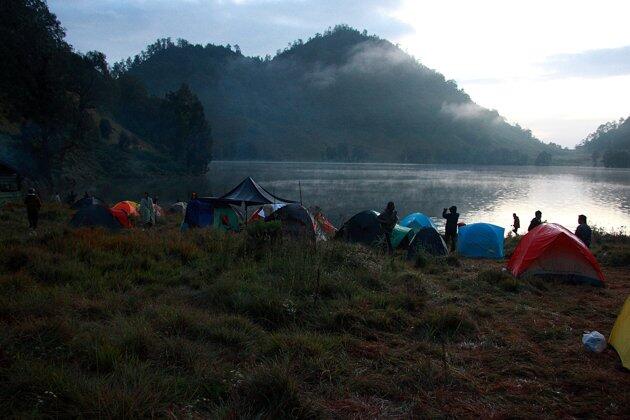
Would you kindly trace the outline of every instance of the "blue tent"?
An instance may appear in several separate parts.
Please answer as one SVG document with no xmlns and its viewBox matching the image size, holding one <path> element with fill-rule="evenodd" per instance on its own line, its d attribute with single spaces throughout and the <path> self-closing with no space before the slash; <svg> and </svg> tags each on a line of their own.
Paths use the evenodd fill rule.
<svg viewBox="0 0 630 420">
<path fill-rule="evenodd" d="M 425 215 L 421 213 L 413 213 L 406 216 L 400 221 L 400 225 L 406 227 L 410 228 L 416 233 L 424 228 L 431 228 L 436 229 L 436 227 L 433 223 L 430 218 Z"/>
<path fill-rule="evenodd" d="M 504 257 L 504 228 L 492 224 L 484 223 L 476 223 L 469 225 L 463 226 L 459 228 L 459 236 L 457 250 L 463 256 L 477 258 L 483 258 L 498 259 Z"/>
</svg>

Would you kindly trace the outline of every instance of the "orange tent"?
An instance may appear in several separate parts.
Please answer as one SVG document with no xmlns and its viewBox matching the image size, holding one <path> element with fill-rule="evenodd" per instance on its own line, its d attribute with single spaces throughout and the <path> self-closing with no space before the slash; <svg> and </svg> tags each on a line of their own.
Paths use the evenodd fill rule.
<svg viewBox="0 0 630 420">
<path fill-rule="evenodd" d="M 138 206 L 138 204 L 132 201 L 121 201 L 112 207 L 112 210 L 120 210 L 124 212 L 128 217 L 139 217 Z"/>
<path fill-rule="evenodd" d="M 112 208 L 113 209 L 110 209 L 111 214 L 114 216 L 123 228 L 130 229 L 132 226 L 127 214 L 124 210 Z"/>
</svg>

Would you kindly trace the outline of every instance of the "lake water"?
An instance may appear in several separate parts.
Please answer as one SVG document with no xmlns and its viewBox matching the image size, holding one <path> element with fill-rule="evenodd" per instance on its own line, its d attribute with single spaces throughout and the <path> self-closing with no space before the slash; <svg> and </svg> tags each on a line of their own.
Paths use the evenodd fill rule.
<svg viewBox="0 0 630 420">
<path fill-rule="evenodd" d="M 489 222 L 509 229 L 514 211 L 520 216 L 522 229 L 526 229 L 536 210 L 542 210 L 543 220 L 559 223 L 572 230 L 577 226 L 577 216 L 582 213 L 588 216 L 590 224 L 610 230 L 624 230 L 628 232 L 630 228 L 630 170 L 580 167 L 490 167 L 450 165 L 363 164 L 229 162 L 212 162 L 207 178 L 209 193 L 219 195 L 229 190 L 247 176 L 251 176 L 270 192 L 287 199 L 300 200 L 300 187 L 304 206 L 319 205 L 336 226 L 359 211 L 369 209 L 382 210 L 388 200 L 395 201 L 399 217 L 418 211 L 430 216 L 438 226 L 443 226 L 441 214 L 443 208 L 457 205 L 461 220 L 466 223 Z"/>
</svg>

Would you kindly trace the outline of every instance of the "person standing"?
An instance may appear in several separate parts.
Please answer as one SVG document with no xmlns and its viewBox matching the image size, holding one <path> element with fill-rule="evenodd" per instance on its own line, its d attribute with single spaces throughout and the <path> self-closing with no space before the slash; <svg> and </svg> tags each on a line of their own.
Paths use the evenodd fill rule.
<svg viewBox="0 0 630 420">
<path fill-rule="evenodd" d="M 592 235 L 592 231 L 590 227 L 587 223 L 587 217 L 584 215 L 578 215 L 578 226 L 574 234 L 585 244 L 587 248 L 590 248 L 591 244 Z"/>
<path fill-rule="evenodd" d="M 144 226 L 145 227 L 149 228 L 155 224 L 155 211 L 152 198 L 149 196 L 148 192 L 145 192 L 143 197 L 140 202 L 139 212 L 140 214 L 141 220 Z"/>
<path fill-rule="evenodd" d="M 451 252 L 455 251 L 457 247 L 458 231 L 458 225 L 459 213 L 457 213 L 457 206 L 452 206 L 448 209 L 448 213 L 446 208 L 443 209 L 442 217 L 446 219 L 445 232 L 445 236 L 446 242 Z"/>
<path fill-rule="evenodd" d="M 518 231 L 520 227 L 520 219 L 515 212 L 514 214 L 513 212 L 513 228 L 512 232 L 516 235 L 518 235 Z"/>
<path fill-rule="evenodd" d="M 532 230 L 538 226 L 542 224 L 542 212 L 539 210 L 535 212 L 535 218 L 532 219 L 528 228 L 528 232 Z"/>
<path fill-rule="evenodd" d="M 198 199 L 198 196 L 196 192 L 191 193 L 191 198 L 186 207 L 184 221 L 185 226 L 190 229 L 199 227 L 199 217 L 201 209 L 201 203 Z"/>
<path fill-rule="evenodd" d="M 385 209 L 377 218 L 379 222 L 385 238 L 387 249 L 390 256 L 394 253 L 392 242 L 392 234 L 396 224 L 398 222 L 398 218 L 394 203 L 390 201 L 387 205 Z"/>
<path fill-rule="evenodd" d="M 37 229 L 39 212 L 41 207 L 41 201 L 34 188 L 30 188 L 24 200 L 24 203 L 26 207 L 28 220 L 30 229 L 35 230 Z"/>
</svg>

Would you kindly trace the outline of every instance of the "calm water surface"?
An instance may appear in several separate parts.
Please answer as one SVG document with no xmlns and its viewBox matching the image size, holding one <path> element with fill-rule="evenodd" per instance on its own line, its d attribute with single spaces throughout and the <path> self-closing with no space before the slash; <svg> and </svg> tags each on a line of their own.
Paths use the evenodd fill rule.
<svg viewBox="0 0 630 420">
<path fill-rule="evenodd" d="M 620 169 L 569 167 L 489 167 L 445 165 L 363 164 L 226 162 L 212 162 L 208 178 L 210 193 L 217 195 L 226 192 L 247 176 L 251 176 L 272 193 L 289 199 L 300 200 L 300 186 L 304 206 L 319 205 L 333 222 L 338 224 L 360 211 L 368 209 L 381 210 L 389 200 L 395 201 L 400 217 L 417 210 L 430 216 L 438 226 L 442 226 L 441 212 L 444 207 L 457 206 L 461 215 L 460 220 L 467 223 L 488 222 L 509 228 L 512 223 L 512 212 L 520 215 L 522 228 L 526 229 L 536 210 L 543 211 L 543 220 L 559 223 L 570 229 L 577 227 L 577 216 L 584 212 L 589 218 L 589 223 L 610 230 L 630 230 L 630 169 Z"/>
<path fill-rule="evenodd" d="M 193 190 L 205 196 L 218 196 L 228 191 L 247 176 L 251 176 L 272 193 L 288 199 L 300 200 L 300 185 L 304 206 L 319 205 L 337 226 L 359 211 L 369 209 L 382 210 L 388 200 L 395 201 L 400 218 L 409 213 L 419 211 L 431 217 L 438 226 L 443 226 L 441 212 L 444 207 L 457 206 L 463 223 L 488 222 L 509 228 L 512 222 L 512 213 L 516 212 L 521 218 L 522 229 L 526 229 L 536 210 L 542 210 L 544 220 L 559 223 L 570 229 L 576 228 L 578 215 L 584 212 L 589 218 L 589 223 L 610 230 L 623 230 L 630 233 L 630 170 L 580 167 L 530 167 L 438 165 L 309 163 L 234 162 L 218 162 L 211 163 L 209 174 L 203 178 L 143 180 L 134 183 L 110 184 L 93 188 L 94 192 L 113 202 L 125 199 L 139 200 L 144 190 L 157 195 L 166 203 L 186 199 Z"/>
</svg>

